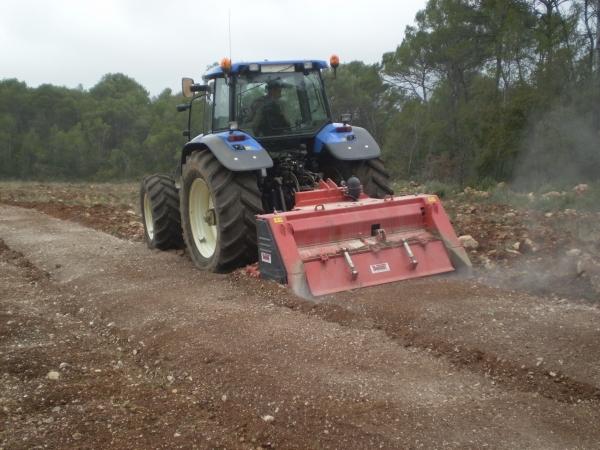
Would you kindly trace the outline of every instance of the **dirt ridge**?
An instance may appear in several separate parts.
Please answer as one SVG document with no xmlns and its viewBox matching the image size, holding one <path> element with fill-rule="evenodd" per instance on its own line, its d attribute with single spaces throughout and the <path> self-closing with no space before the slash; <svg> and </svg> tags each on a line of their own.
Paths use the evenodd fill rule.
<svg viewBox="0 0 600 450">
<path fill-rule="evenodd" d="M 412 331 L 408 328 L 409 323 L 391 323 L 385 320 L 378 320 L 371 316 L 375 323 L 352 311 L 343 308 L 336 304 L 315 302 L 288 295 L 279 295 L 275 301 L 278 306 L 300 311 L 310 315 L 316 315 L 327 321 L 347 327 L 362 329 L 380 329 L 395 342 L 406 348 L 415 348 L 445 359 L 458 369 L 464 369 L 489 378 L 508 389 L 531 393 L 536 393 L 552 400 L 567 403 L 578 403 L 582 401 L 600 402 L 600 387 L 584 382 L 579 381 L 563 373 L 534 366 L 525 366 L 478 348 L 443 341 L 426 334 Z M 246 281 L 242 271 L 231 275 L 236 282 L 247 283 L 245 287 L 249 294 L 263 282 L 252 279 Z"/>
<path fill-rule="evenodd" d="M 359 314 L 328 303 L 315 302 L 290 295 L 277 294 L 275 303 L 279 306 L 319 317 L 329 322 L 348 327 L 366 330 L 373 329 L 380 329 L 395 342 L 406 348 L 412 347 L 426 351 L 437 357 L 443 358 L 459 369 L 463 369 L 489 377 L 495 382 L 509 389 L 538 394 L 552 400 L 567 403 L 577 403 L 583 401 L 600 402 L 600 388 L 589 383 L 581 382 L 561 373 L 533 366 L 524 366 L 478 348 L 455 344 L 432 338 L 432 336 L 411 331 L 403 324 L 381 321 L 374 323 L 366 321 Z M 20 252 L 14 251 L 0 238 L 0 258 L 27 270 L 27 277 L 34 282 L 43 282 L 47 285 L 52 285 L 50 274 L 36 266 Z M 264 282 L 251 279 L 246 280 L 241 270 L 231 275 L 232 280 L 243 285 L 246 281 L 249 285 L 249 294 Z M 127 342 L 123 337 L 121 344 Z"/>
</svg>

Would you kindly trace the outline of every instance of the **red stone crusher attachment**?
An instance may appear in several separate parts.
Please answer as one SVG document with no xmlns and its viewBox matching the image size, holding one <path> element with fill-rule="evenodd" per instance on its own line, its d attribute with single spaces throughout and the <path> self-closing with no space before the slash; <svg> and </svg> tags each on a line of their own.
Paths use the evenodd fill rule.
<svg viewBox="0 0 600 450">
<path fill-rule="evenodd" d="M 463 267 L 470 270 L 472 264 L 458 239 L 438 197 L 433 195 L 389 196 L 383 199 L 371 198 L 349 187 L 338 187 L 331 179 L 320 183 L 317 190 L 296 193 L 295 208 L 290 211 L 257 216 L 259 264 L 261 277 L 289 285 L 297 293 L 318 296 L 358 288 L 448 272 Z"/>
</svg>

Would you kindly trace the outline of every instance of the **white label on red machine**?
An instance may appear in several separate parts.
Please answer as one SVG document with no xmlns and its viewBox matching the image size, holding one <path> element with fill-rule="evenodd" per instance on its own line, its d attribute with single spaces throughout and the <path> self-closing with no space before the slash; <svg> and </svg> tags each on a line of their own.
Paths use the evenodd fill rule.
<svg viewBox="0 0 600 450">
<path fill-rule="evenodd" d="M 266 252 L 261 252 L 261 261 L 266 263 L 271 264 L 271 254 Z"/>
<path fill-rule="evenodd" d="M 385 272 L 389 272 L 390 270 L 389 263 L 386 262 L 382 263 L 374 264 L 370 265 L 370 269 L 373 274 L 381 273 Z"/>
</svg>

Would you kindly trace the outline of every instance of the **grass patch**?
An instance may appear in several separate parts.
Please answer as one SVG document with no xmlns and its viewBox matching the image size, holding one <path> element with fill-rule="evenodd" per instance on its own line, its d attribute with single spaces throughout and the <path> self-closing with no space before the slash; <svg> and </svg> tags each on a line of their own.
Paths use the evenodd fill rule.
<svg viewBox="0 0 600 450">
<path fill-rule="evenodd" d="M 587 184 L 587 190 L 576 192 L 573 186 L 567 186 L 559 183 L 552 185 L 547 184 L 539 187 L 536 191 L 530 192 L 513 190 L 509 184 L 493 182 L 485 180 L 474 187 L 462 189 L 456 184 L 437 181 L 433 180 L 421 183 L 404 180 L 395 180 L 392 185 L 396 194 L 400 195 L 420 193 L 435 194 L 444 199 L 460 199 L 464 201 L 476 203 L 504 204 L 517 209 L 531 209 L 546 212 L 552 212 L 572 209 L 583 212 L 600 212 L 600 182 L 591 183 Z"/>
<path fill-rule="evenodd" d="M 502 184 L 497 185 L 489 191 L 489 196 L 483 200 L 491 203 L 506 204 L 516 208 L 522 209 L 527 208 L 537 210 L 544 212 L 552 212 L 570 209 L 579 211 L 600 212 L 600 183 L 588 184 L 588 189 L 584 192 L 575 192 L 572 187 L 568 190 L 559 190 L 554 186 L 546 185 L 541 187 L 536 191 L 527 193 L 523 192 L 513 191 L 508 185 Z"/>
</svg>

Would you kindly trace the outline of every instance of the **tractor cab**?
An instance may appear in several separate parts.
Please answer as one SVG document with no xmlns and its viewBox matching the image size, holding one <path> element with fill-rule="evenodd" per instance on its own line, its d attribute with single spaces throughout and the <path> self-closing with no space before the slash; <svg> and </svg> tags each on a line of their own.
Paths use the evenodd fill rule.
<svg viewBox="0 0 600 450">
<path fill-rule="evenodd" d="M 211 70 L 203 77 L 211 87 L 212 97 L 212 133 L 233 128 L 246 133 L 261 141 L 265 146 L 274 147 L 277 142 L 300 139 L 313 138 L 324 126 L 332 121 L 320 71 L 328 66 L 324 61 L 288 61 L 244 63 L 230 65 L 226 59 L 221 65 Z"/>
<path fill-rule="evenodd" d="M 358 173 L 362 176 L 367 192 L 377 197 L 391 193 L 391 189 L 384 183 L 371 182 L 373 170 L 380 173 L 383 169 L 372 169 L 372 164 L 379 164 L 380 148 L 368 131 L 360 127 L 350 125 L 349 114 L 338 123 L 333 122 L 321 72 L 331 66 L 335 73 L 340 60 L 334 55 L 330 60 L 330 65 L 320 60 L 273 61 L 232 63 L 227 57 L 203 76 L 204 84 L 195 84 L 191 78 L 183 78 L 182 90 L 185 97 L 191 98 L 190 103 L 177 106 L 180 111 L 188 111 L 188 129 L 183 133 L 190 139 L 184 146 L 175 177 L 181 176 L 187 160 L 193 152 L 208 149 L 226 169 L 235 172 L 254 172 L 257 176 L 257 182 L 262 195 L 262 204 L 265 211 L 286 211 L 294 207 L 295 192 L 313 189 L 322 180 L 331 179 L 339 183 Z M 202 100 L 204 123 L 201 130 L 191 126 L 192 106 L 195 100 Z M 387 174 L 382 174 L 382 180 L 387 179 Z"/>
</svg>

